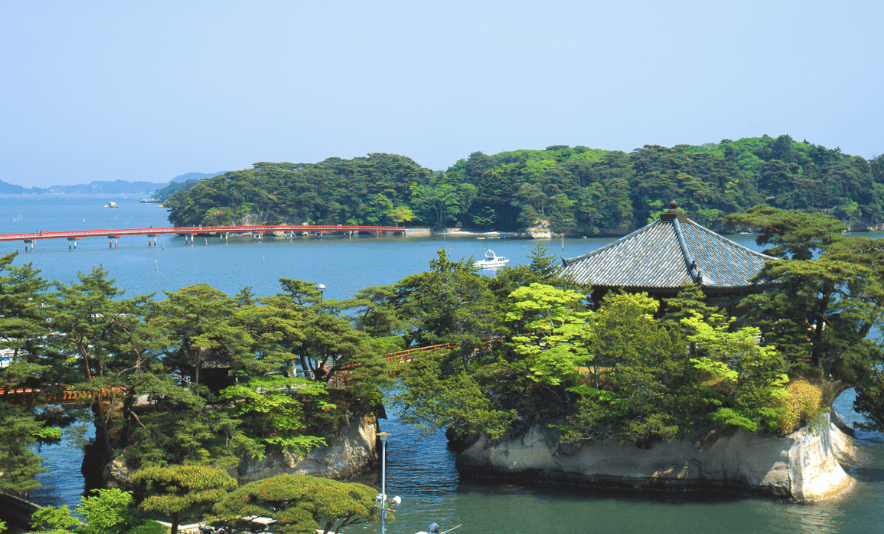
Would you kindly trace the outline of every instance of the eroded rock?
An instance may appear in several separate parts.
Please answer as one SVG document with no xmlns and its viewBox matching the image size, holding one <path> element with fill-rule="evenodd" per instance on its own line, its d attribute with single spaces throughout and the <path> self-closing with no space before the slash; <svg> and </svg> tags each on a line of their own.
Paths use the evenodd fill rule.
<svg viewBox="0 0 884 534">
<path fill-rule="evenodd" d="M 828 413 L 818 423 L 801 429 L 783 438 L 765 437 L 743 430 L 718 433 L 697 441 L 658 443 L 648 450 L 608 440 L 586 443 L 565 454 L 539 427 L 533 427 L 513 440 L 491 443 L 483 436 L 464 449 L 457 458 L 457 469 L 464 475 L 511 478 L 539 482 L 556 482 L 598 487 L 624 488 L 704 489 L 772 496 L 806 502 L 834 497 L 851 488 L 855 482 L 839 465 L 839 457 L 850 453 L 851 439 L 829 421 Z"/>
</svg>

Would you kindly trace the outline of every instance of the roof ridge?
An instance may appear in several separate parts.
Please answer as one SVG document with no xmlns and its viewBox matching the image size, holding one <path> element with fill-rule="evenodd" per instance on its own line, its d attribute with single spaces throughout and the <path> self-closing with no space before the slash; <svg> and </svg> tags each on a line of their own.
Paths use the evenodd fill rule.
<svg viewBox="0 0 884 534">
<path fill-rule="evenodd" d="M 680 223 L 678 219 L 673 217 L 672 222 L 680 248 L 683 254 L 688 273 L 694 283 L 698 283 L 702 285 L 702 278 L 700 274 L 700 271 L 688 248 L 683 235 Z"/>
</svg>

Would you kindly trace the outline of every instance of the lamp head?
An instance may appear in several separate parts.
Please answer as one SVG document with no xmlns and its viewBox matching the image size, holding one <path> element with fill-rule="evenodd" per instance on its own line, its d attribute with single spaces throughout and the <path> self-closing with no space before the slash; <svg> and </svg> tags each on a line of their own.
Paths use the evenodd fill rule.
<svg viewBox="0 0 884 534">
<path fill-rule="evenodd" d="M 382 443 L 386 443 L 387 439 L 391 434 L 385 432 L 381 432 L 376 434 L 376 436 L 380 439 Z"/>
</svg>

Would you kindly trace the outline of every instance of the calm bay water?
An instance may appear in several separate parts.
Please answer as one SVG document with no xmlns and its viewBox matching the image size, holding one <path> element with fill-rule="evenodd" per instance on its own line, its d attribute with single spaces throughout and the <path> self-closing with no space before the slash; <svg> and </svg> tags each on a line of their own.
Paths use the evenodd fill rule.
<svg viewBox="0 0 884 534">
<path fill-rule="evenodd" d="M 464 524 L 455 533 L 500 533 L 529 534 L 626 532 L 721 533 L 764 532 L 789 533 L 884 532 L 884 435 L 859 432 L 857 461 L 847 469 L 859 481 L 855 489 L 844 497 L 824 504 L 796 505 L 761 499 L 711 497 L 687 493 L 669 494 L 651 492 L 631 494 L 597 492 L 560 487 L 478 483 L 462 480 L 454 468 L 455 455 L 447 450 L 444 435 L 421 436 L 417 428 L 400 424 L 391 412 L 390 419 L 381 422 L 383 430 L 392 433 L 387 450 L 387 493 L 402 496 L 403 504 L 387 531 L 396 534 L 413 533 L 436 521 L 445 529 Z M 197 238 L 192 246 L 179 237 L 160 236 L 157 247 L 149 246 L 147 237 L 122 237 L 116 248 L 109 248 L 107 238 L 85 238 L 78 242 L 78 250 L 69 250 L 67 240 L 38 241 L 35 252 L 25 252 L 22 242 L 0 242 L 0 254 L 20 250 L 16 264 L 31 261 L 48 280 L 73 281 L 78 271 L 86 272 L 101 264 L 129 295 L 170 291 L 202 281 L 232 295 L 247 285 L 259 296 L 279 292 L 278 276 L 326 284 L 326 298 L 345 299 L 363 287 L 393 283 L 407 275 L 425 270 L 438 249 L 446 247 L 454 258 L 482 255 L 484 244 L 512 260 L 510 264 L 524 263 L 536 241 L 509 239 L 479 241 L 473 238 L 334 237 L 255 241 L 250 238 L 231 239 L 228 244 Z M 131 200 L 117 200 L 119 208 L 104 208 L 107 199 L 30 198 L 0 197 L 0 234 L 57 230 L 168 227 L 165 209 Z M 43 487 L 32 495 L 33 501 L 44 504 L 76 506 L 83 489 L 79 451 L 63 444 L 45 447 L 41 451 L 52 471 L 42 476 Z M 589 252 L 611 241 L 607 239 L 565 239 L 542 242 L 552 254 L 572 257 Z M 850 391 L 836 401 L 836 410 L 849 423 L 855 419 Z M 380 473 L 367 473 L 358 480 L 380 488 Z M 757 249 L 749 236 L 736 236 L 736 242 Z M 354 527 L 351 532 L 379 532 L 378 526 Z"/>
</svg>

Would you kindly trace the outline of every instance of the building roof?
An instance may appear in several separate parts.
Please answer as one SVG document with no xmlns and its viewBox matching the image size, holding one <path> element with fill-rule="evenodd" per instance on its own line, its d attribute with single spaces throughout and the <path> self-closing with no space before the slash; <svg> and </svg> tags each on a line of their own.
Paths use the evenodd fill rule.
<svg viewBox="0 0 884 534">
<path fill-rule="evenodd" d="M 594 289 L 617 288 L 630 288 L 654 290 L 677 290 L 685 283 L 699 283 L 704 289 L 731 290 L 756 287 L 749 279 L 759 271 L 766 261 L 777 259 L 748 249 L 690 220 L 677 209 L 677 204 L 673 202 L 669 211 L 652 223 L 612 243 L 583 256 L 563 260 L 563 267 L 556 272 L 558 277 L 570 277 L 579 284 L 590 284 Z"/>
</svg>

